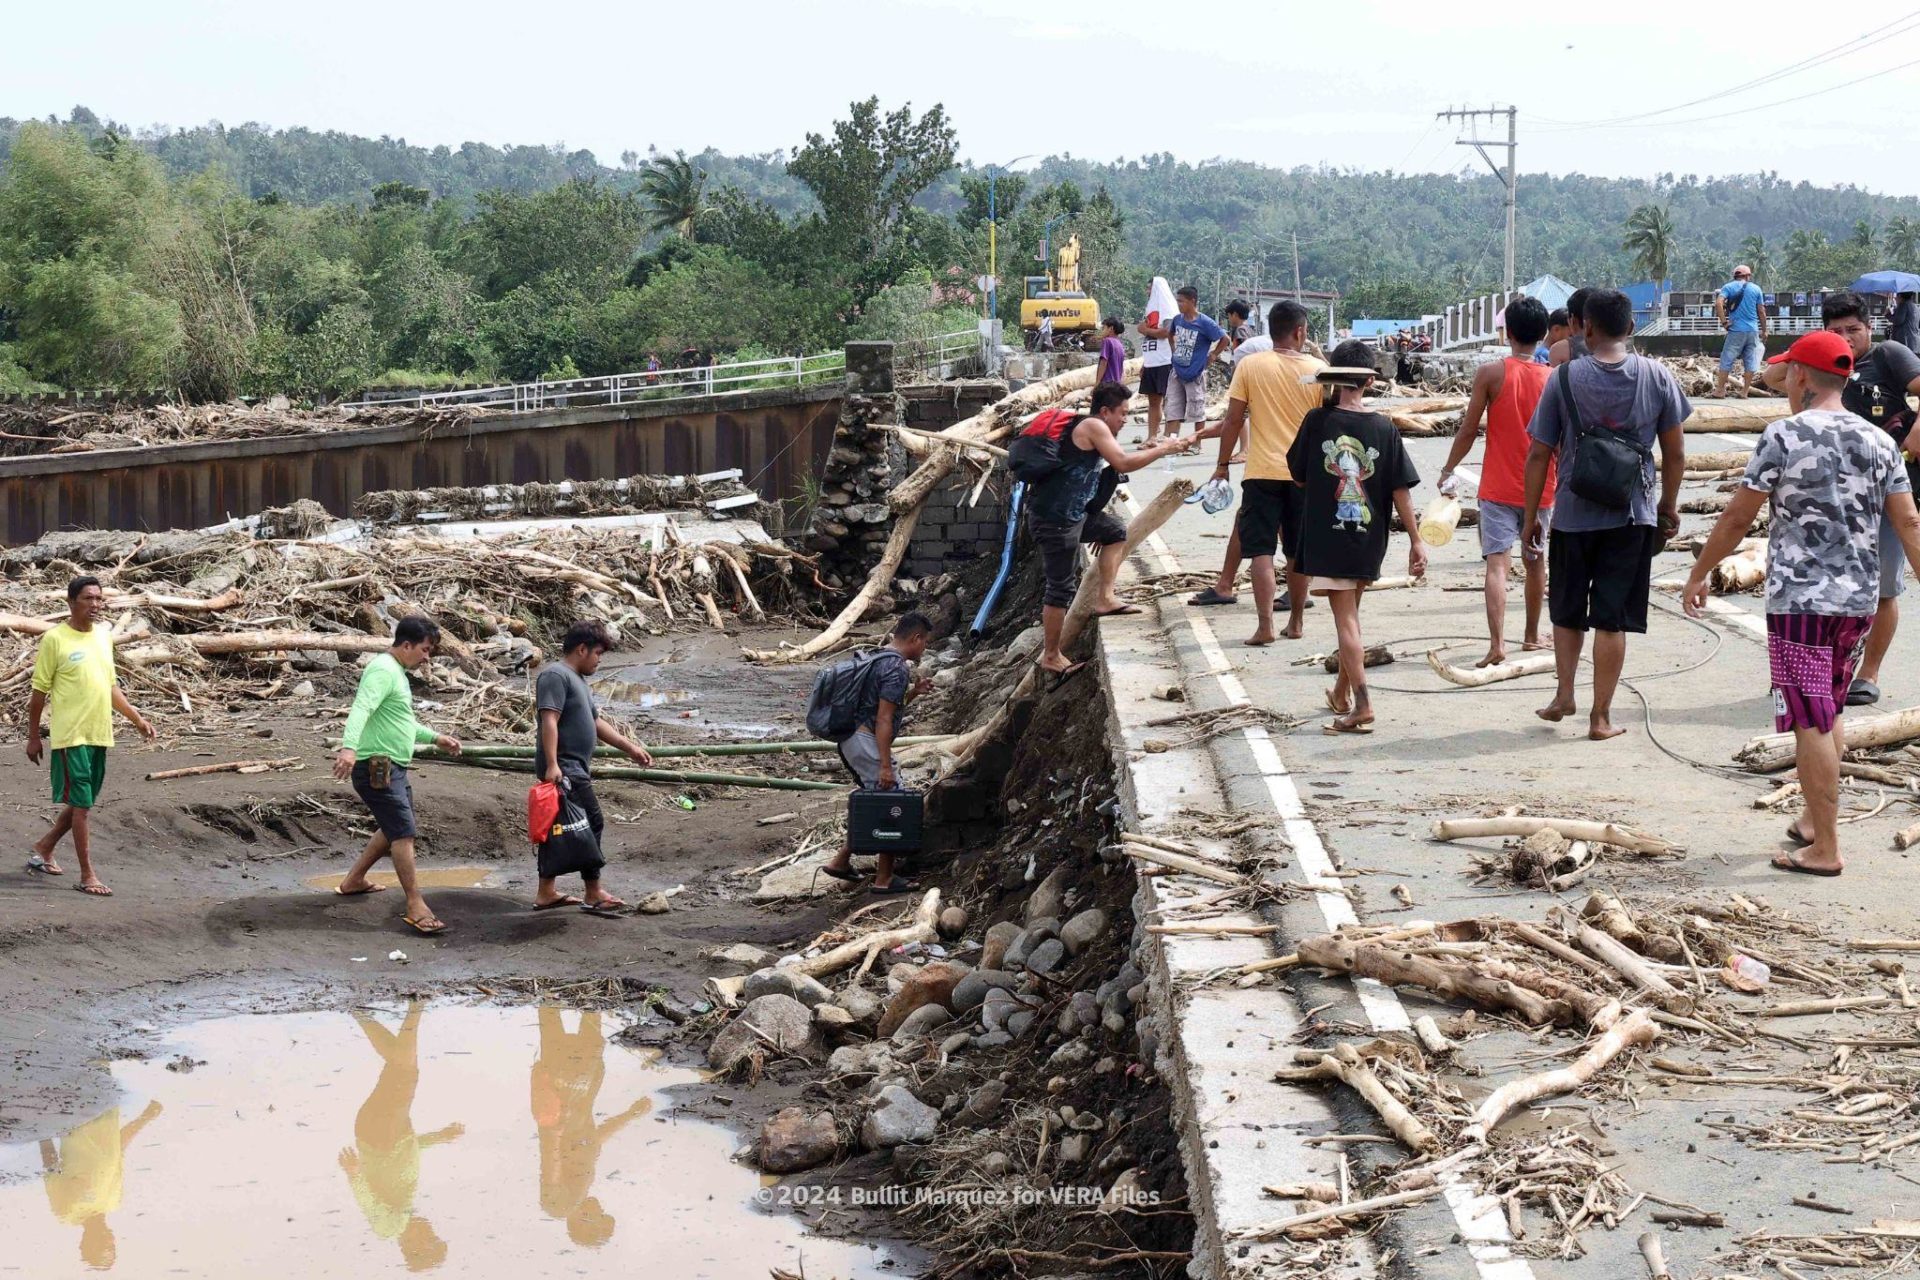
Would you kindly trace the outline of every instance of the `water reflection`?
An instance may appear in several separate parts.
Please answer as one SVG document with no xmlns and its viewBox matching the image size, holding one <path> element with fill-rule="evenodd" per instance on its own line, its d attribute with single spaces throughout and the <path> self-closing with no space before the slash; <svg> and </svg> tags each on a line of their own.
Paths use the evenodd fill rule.
<svg viewBox="0 0 1920 1280">
<path fill-rule="evenodd" d="M 540 1169 L 540 1207 L 550 1218 L 564 1220 L 572 1242 L 595 1249 L 611 1240 L 617 1223 L 591 1193 L 602 1151 L 607 1141 L 627 1124 L 651 1110 L 652 1100 L 644 1096 L 610 1119 L 595 1122 L 597 1099 L 605 1079 L 605 1044 L 599 1011 L 582 1011 L 576 1032 L 566 1033 L 560 1008 L 539 1008 L 539 1053 L 531 1072 L 531 1110 L 538 1134 Z"/>
<path fill-rule="evenodd" d="M 410 1117 L 419 1081 L 418 1044 L 423 1005 L 417 1000 L 410 1003 L 397 1033 L 389 1030 L 367 1015 L 354 1015 L 359 1028 L 382 1062 L 378 1080 L 354 1119 L 355 1147 L 342 1149 L 338 1159 L 362 1213 L 377 1238 L 396 1241 L 410 1271 L 426 1271 L 444 1263 L 450 1251 L 428 1220 L 414 1211 L 423 1150 L 461 1137 L 465 1127 L 457 1122 L 425 1135 L 417 1135 Z"/>
<path fill-rule="evenodd" d="M 46 1197 L 55 1217 L 64 1225 L 80 1227 L 79 1249 L 81 1258 L 93 1269 L 106 1270 L 113 1266 L 117 1255 L 116 1239 L 106 1215 L 120 1209 L 123 1194 L 125 1150 L 143 1128 L 162 1112 L 162 1106 L 153 1100 L 133 1122 L 121 1126 L 119 1106 L 111 1107 L 58 1140 L 42 1140 L 39 1144 Z"/>
</svg>

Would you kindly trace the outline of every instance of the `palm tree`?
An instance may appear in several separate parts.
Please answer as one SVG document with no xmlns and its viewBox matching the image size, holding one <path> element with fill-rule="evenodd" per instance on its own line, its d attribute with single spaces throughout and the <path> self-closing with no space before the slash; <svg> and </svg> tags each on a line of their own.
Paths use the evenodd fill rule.
<svg viewBox="0 0 1920 1280">
<path fill-rule="evenodd" d="M 1633 254 L 1634 266 L 1654 282 L 1667 280 L 1675 239 L 1675 229 L 1669 210 L 1664 207 L 1650 204 L 1640 206 L 1631 213 L 1625 223 L 1627 233 L 1621 248 Z"/>
<path fill-rule="evenodd" d="M 1764 286 L 1764 282 L 1771 280 L 1774 272 L 1774 265 L 1763 237 L 1757 234 L 1751 234 L 1742 239 L 1739 249 L 1740 256 L 1752 268 L 1754 281 Z"/>
<path fill-rule="evenodd" d="M 1871 253 L 1876 247 L 1876 232 L 1871 222 L 1864 218 L 1856 221 L 1849 242 L 1851 247 Z"/>
<path fill-rule="evenodd" d="M 1884 241 L 1889 267 L 1909 269 L 1920 259 L 1920 221 L 1900 214 L 1889 220 L 1885 230 Z"/>
<path fill-rule="evenodd" d="M 655 156 L 650 159 L 640 177 L 641 188 L 651 208 L 653 231 L 672 231 L 688 241 L 693 240 L 696 221 L 713 210 L 703 199 L 708 174 L 686 158 L 683 151 L 676 150 L 672 157 Z"/>
</svg>

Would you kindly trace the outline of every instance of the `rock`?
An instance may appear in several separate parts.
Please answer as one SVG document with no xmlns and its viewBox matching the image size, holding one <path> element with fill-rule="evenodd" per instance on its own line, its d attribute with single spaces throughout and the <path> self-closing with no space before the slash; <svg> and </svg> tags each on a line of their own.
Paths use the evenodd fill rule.
<svg viewBox="0 0 1920 1280">
<path fill-rule="evenodd" d="M 981 1164 L 982 1171 L 989 1176 L 996 1177 L 1002 1176 L 1007 1172 L 1009 1165 L 1009 1158 L 1004 1152 L 992 1151 L 982 1157 Z"/>
<path fill-rule="evenodd" d="M 862 1126 L 862 1141 L 867 1150 L 886 1150 L 908 1143 L 929 1141 L 937 1131 L 939 1114 L 937 1110 L 922 1103 L 903 1087 L 893 1084 L 880 1092 Z"/>
<path fill-rule="evenodd" d="M 1117 1035 L 1125 1032 L 1128 1025 L 1126 1018 L 1116 1012 L 1110 1010 L 1102 1014 L 1101 1023 L 1102 1027 L 1109 1032 Z"/>
<path fill-rule="evenodd" d="M 710 1067 L 723 1074 L 731 1073 L 758 1053 L 773 1056 L 786 1054 L 818 1062 L 825 1052 L 821 1034 L 806 1006 L 790 996 L 772 993 L 751 1001 L 715 1038 L 707 1051 Z"/>
<path fill-rule="evenodd" d="M 785 1174 L 810 1168 L 832 1159 L 839 1150 L 839 1137 L 832 1112 L 810 1111 L 800 1107 L 787 1107 L 767 1120 L 759 1136 L 758 1161 L 761 1170 L 768 1173 Z"/>
<path fill-rule="evenodd" d="M 1138 1205 L 1149 1202 L 1149 1197 L 1140 1184 L 1140 1170 L 1130 1167 L 1121 1172 L 1109 1189 L 1103 1199 L 1100 1211 L 1109 1214 L 1122 1209 L 1130 1209 Z"/>
<path fill-rule="evenodd" d="M 669 913 L 672 909 L 671 902 L 667 894 L 661 891 L 654 891 L 639 899 L 635 909 L 638 913 L 654 915 Z"/>
<path fill-rule="evenodd" d="M 1095 908 L 1081 912 L 1069 919 L 1061 929 L 1059 936 L 1068 954 L 1077 956 L 1086 947 L 1104 935 L 1109 923 L 1105 911 Z"/>
<path fill-rule="evenodd" d="M 1049 1070 L 1069 1070 L 1086 1065 L 1092 1058 L 1092 1051 L 1084 1040 L 1074 1039 L 1061 1044 L 1048 1059 L 1047 1066 Z"/>
<path fill-rule="evenodd" d="M 742 987 L 742 999 L 749 1002 L 763 995 L 776 994 L 788 995 L 811 1009 L 832 1000 L 832 993 L 817 980 L 793 968 L 766 967 L 757 970 L 747 976 Z"/>
<path fill-rule="evenodd" d="M 1023 1035 L 1033 1023 L 1035 1016 L 1032 1010 L 1022 1010 L 1008 1015 L 1005 1021 L 1005 1029 L 1012 1036 L 1016 1038 Z"/>
<path fill-rule="evenodd" d="M 1011 921 L 1002 921 L 989 927 L 984 942 L 980 965 L 981 969 L 994 970 L 1002 968 L 1009 945 L 1020 935 L 1021 926 Z"/>
<path fill-rule="evenodd" d="M 701 958 L 716 963 L 741 966 L 750 969 L 758 969 L 770 966 L 777 958 L 773 953 L 751 944 L 737 943 L 725 946 L 709 948 L 701 952 Z"/>
<path fill-rule="evenodd" d="M 958 1118 L 961 1123 L 975 1127 L 983 1126 L 992 1122 L 1000 1107 L 1007 1090 L 1006 1084 L 998 1080 L 989 1080 L 972 1090 L 968 1095 Z"/>
<path fill-rule="evenodd" d="M 883 1005 L 875 995 L 858 985 L 850 985 L 834 996 L 834 1002 L 853 1016 L 856 1023 L 866 1026 L 874 1025 L 882 1013 Z"/>
<path fill-rule="evenodd" d="M 765 876 L 752 894 L 752 901 L 766 902 L 822 896 L 828 892 L 830 886 L 838 883 L 830 878 L 819 874 L 817 865 L 803 862 L 776 869 Z"/>
<path fill-rule="evenodd" d="M 885 972 L 884 979 L 887 985 L 889 999 L 900 992 L 906 985 L 909 979 L 921 971 L 922 965 L 914 962 L 904 961 L 891 965 Z"/>
<path fill-rule="evenodd" d="M 1029 923 L 1047 917 L 1057 917 L 1062 913 L 1064 894 L 1069 882 L 1069 870 L 1063 865 L 1051 871 L 1033 891 L 1025 905 L 1023 918 Z"/>
<path fill-rule="evenodd" d="M 1023 630 L 1008 646 L 1003 660 L 1008 664 L 1016 664 L 1031 659 L 1039 653 L 1044 641 L 1043 629 L 1036 625 Z"/>
<path fill-rule="evenodd" d="M 1049 918 L 1037 921 L 1023 929 L 1008 947 L 1002 966 L 1009 971 L 1019 971 L 1025 967 L 1031 954 L 1041 943 L 1057 937 L 1057 922 Z"/>
<path fill-rule="evenodd" d="M 942 910 L 938 918 L 936 928 L 942 938 L 950 940 L 957 939 L 964 933 L 968 919 L 968 914 L 964 907 L 950 906 Z"/>
<path fill-rule="evenodd" d="M 943 1057 L 949 1057 L 962 1051 L 971 1044 L 973 1037 L 964 1031 L 949 1036 L 940 1043 L 939 1050 Z"/>
<path fill-rule="evenodd" d="M 1012 1036 L 1003 1030 L 987 1032 L 974 1038 L 974 1047 L 978 1049 L 992 1049 L 1002 1047 L 1012 1042 Z"/>
<path fill-rule="evenodd" d="M 831 1074 L 845 1077 L 868 1076 L 876 1073 L 884 1062 L 890 1061 L 884 1044 L 846 1045 L 833 1051 L 828 1059 L 827 1068 Z"/>
<path fill-rule="evenodd" d="M 315 693 L 315 685 L 310 681 L 304 680 L 297 683 L 291 691 L 291 697 L 304 700 L 312 698 Z"/>
<path fill-rule="evenodd" d="M 1059 938 L 1047 938 L 1035 947 L 1026 960 L 1026 967 L 1034 973 L 1043 974 L 1051 974 L 1066 956 L 1066 947 Z"/>
<path fill-rule="evenodd" d="M 1149 1020 L 1143 1018 L 1135 1029 L 1140 1047 L 1140 1058 L 1149 1068 L 1157 1070 L 1158 1033 Z"/>
<path fill-rule="evenodd" d="M 888 1002 L 876 1032 L 881 1037 L 891 1036 L 910 1014 L 931 1003 L 946 1009 L 956 986 L 967 972 L 962 966 L 949 962 L 934 962 L 924 966 L 905 981 L 899 990 Z"/>
<path fill-rule="evenodd" d="M 930 1003 L 921 1006 L 907 1015 L 893 1031 L 890 1037 L 895 1043 L 907 1043 L 925 1036 L 937 1028 L 952 1021 L 952 1015 L 940 1004 Z"/>
<path fill-rule="evenodd" d="M 1001 971 L 981 969 L 970 972 L 957 983 L 947 1005 L 956 1014 L 967 1013 L 981 1005 L 990 990 L 1012 990 L 1018 983 L 1018 976 Z"/>
<path fill-rule="evenodd" d="M 1089 1135 L 1082 1133 L 1072 1133 L 1062 1139 L 1057 1149 L 1056 1160 L 1059 1165 L 1076 1166 L 1085 1162 L 1090 1145 Z"/>
<path fill-rule="evenodd" d="M 851 1013 L 831 1003 L 822 1003 L 814 1007 L 813 1011 L 815 1022 L 828 1037 L 836 1039 L 842 1038 L 856 1027 L 856 1021 Z"/>
<path fill-rule="evenodd" d="M 1094 1026 L 1100 1022 L 1100 1012 L 1097 1001 L 1092 993 L 1084 991 L 1074 992 L 1069 1003 L 1069 1011 L 1081 1026 Z"/>
<path fill-rule="evenodd" d="M 960 667 L 947 667 L 936 672 L 933 677 L 933 685 L 935 689 L 949 690 L 957 685 L 960 675 Z"/>
<path fill-rule="evenodd" d="M 998 1031 L 1004 1029 L 1007 1018 L 1027 1006 L 1009 990 L 994 988 L 987 992 L 982 1004 L 982 1022 L 988 1031 Z"/>
</svg>

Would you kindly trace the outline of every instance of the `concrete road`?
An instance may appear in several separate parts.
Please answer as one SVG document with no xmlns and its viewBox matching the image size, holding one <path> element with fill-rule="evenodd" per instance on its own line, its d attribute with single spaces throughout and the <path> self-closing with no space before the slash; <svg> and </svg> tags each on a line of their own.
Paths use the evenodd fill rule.
<svg viewBox="0 0 1920 1280">
<path fill-rule="evenodd" d="M 1425 666 L 1423 651 L 1444 644 L 1456 665 L 1471 665 L 1486 649 L 1477 534 L 1464 529 L 1449 546 L 1434 550 L 1426 588 L 1369 594 L 1361 614 L 1366 641 L 1391 645 L 1399 661 L 1370 671 L 1377 721 L 1370 737 L 1324 735 L 1326 673 L 1292 660 L 1335 648 L 1331 616 L 1324 604 L 1307 612 L 1306 638 L 1257 649 L 1242 646 L 1254 625 L 1250 591 L 1236 605 L 1199 609 L 1163 598 L 1160 615 L 1199 707 L 1224 701 L 1207 672 L 1230 668 L 1255 704 L 1300 718 L 1300 728 L 1277 739 L 1282 759 L 1330 853 L 1350 873 L 1361 920 L 1452 919 L 1492 913 L 1537 921 L 1554 902 L 1544 893 L 1473 884 L 1472 847 L 1429 840 L 1436 816 L 1490 814 L 1506 806 L 1619 820 L 1687 846 L 1682 861 L 1608 863 L 1569 898 L 1576 907 L 1591 889 L 1725 896 L 1735 891 L 1819 920 L 1830 936 L 1914 935 L 1914 861 L 1891 847 L 1892 832 L 1920 817 L 1906 800 L 1842 830 L 1849 873 L 1834 881 L 1789 876 L 1769 868 L 1785 819 L 1751 805 L 1772 784 L 1728 769 L 1735 749 L 1772 728 L 1761 596 L 1726 597 L 1710 624 L 1685 619 L 1672 592 L 1657 592 L 1649 635 L 1632 637 L 1614 720 L 1629 732 L 1605 744 L 1587 741 L 1583 678 L 1580 715 L 1552 725 L 1532 714 L 1551 694 L 1550 674 L 1471 691 L 1446 684 Z M 1706 1119 L 1783 1113 L 1796 1095 L 1639 1080 L 1629 1094 L 1609 1088 L 1570 1105 L 1590 1111 L 1624 1178 L 1638 1190 L 1726 1212 L 1729 1229 L 1674 1232 L 1662 1237 L 1677 1275 L 1722 1275 L 1707 1261 L 1715 1249 L 1752 1230 L 1817 1231 L 1877 1217 L 1920 1217 L 1920 1182 L 1882 1169 L 1822 1163 L 1819 1153 L 1755 1152 L 1706 1127 Z M 1649 1225 L 1646 1205 L 1620 1230 L 1583 1232 L 1586 1257 L 1500 1260 L 1505 1252 L 1462 1249 L 1467 1220 L 1434 1200 L 1396 1216 L 1383 1239 L 1411 1275 L 1509 1280 L 1611 1280 L 1645 1274 L 1634 1240 Z M 1140 565 L 1148 572 L 1217 570 L 1235 509 L 1211 518 L 1194 505 L 1178 514 Z M 1456 1082 L 1470 1099 L 1514 1075 L 1543 1068 L 1540 1043 L 1503 1033 L 1475 1042 L 1470 1055 L 1485 1075 Z M 1382 1025 L 1380 1011 L 1359 1000 L 1351 983 L 1292 978 L 1301 1006 L 1360 1035 Z M 1212 744 L 1230 804 L 1255 813 L 1271 807 L 1254 756 L 1240 735 L 1222 735 Z M 1920 609 L 1888 660 L 1881 710 L 1920 704 Z M 1208 458 L 1157 464 L 1132 476 L 1131 489 L 1143 502 L 1175 475 L 1203 483 L 1212 464 Z M 1410 442 L 1423 482 L 1414 505 L 1425 507 L 1451 440 Z M 1279 952 L 1290 938 L 1326 928 L 1309 902 L 1278 908 Z M 1812 1192 L 1856 1210 L 1850 1220 L 1792 1207 L 1790 1198 Z M 1750 449 L 1754 436 L 1689 436 L 1692 451 Z M 1684 577 L 1691 558 L 1667 553 L 1656 563 L 1655 579 Z M 1717 1065 L 1728 1060 L 1696 1046 L 1668 1044 L 1660 1051 Z M 1510 598 L 1508 633 L 1517 654 L 1522 615 L 1517 581 Z M 1394 536 L 1385 573 L 1405 573 L 1406 537 Z M 1782 1068 L 1817 1060 L 1787 1046 L 1775 1046 Z M 1838 1030 L 1824 1020 L 1803 1019 L 1796 1033 Z M 1862 790 L 1842 810 L 1866 811 L 1875 797 Z M 1416 905 L 1403 909 L 1388 891 L 1405 884 Z M 1704 531 L 1714 517 L 1687 516 L 1683 532 Z M 1407 1012 L 1441 1011 L 1404 991 Z M 1347 1123 L 1366 1128 L 1368 1113 L 1350 1109 Z"/>
</svg>

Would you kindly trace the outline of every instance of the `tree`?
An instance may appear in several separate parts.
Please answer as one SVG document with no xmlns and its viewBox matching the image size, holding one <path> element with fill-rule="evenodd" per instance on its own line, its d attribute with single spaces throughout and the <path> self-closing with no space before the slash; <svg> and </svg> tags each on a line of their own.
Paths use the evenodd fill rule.
<svg viewBox="0 0 1920 1280">
<path fill-rule="evenodd" d="M 1625 222 L 1627 234 L 1620 247 L 1633 255 L 1634 268 L 1655 282 L 1667 280 L 1676 237 L 1674 223 L 1668 207 L 1647 204 L 1636 207 Z"/>
<path fill-rule="evenodd" d="M 1852 247 L 1870 254 L 1876 249 L 1876 230 L 1870 219 L 1862 218 L 1855 221 L 1848 243 Z"/>
<path fill-rule="evenodd" d="M 1911 270 L 1920 259 L 1920 221 L 1906 215 L 1897 215 L 1889 220 L 1885 229 L 1885 250 L 1889 267 Z"/>
<path fill-rule="evenodd" d="M 649 229 L 656 232 L 671 231 L 687 241 L 694 240 L 696 223 L 713 209 L 703 199 L 708 174 L 688 160 L 684 152 L 677 150 L 672 157 L 654 156 L 640 176 L 641 190 L 648 203 L 651 215 Z"/>
<path fill-rule="evenodd" d="M 1775 267 L 1764 238 L 1758 234 L 1750 234 L 1742 239 L 1739 249 L 1740 256 L 1752 269 L 1755 283 L 1764 285 L 1774 277 Z"/>
</svg>

